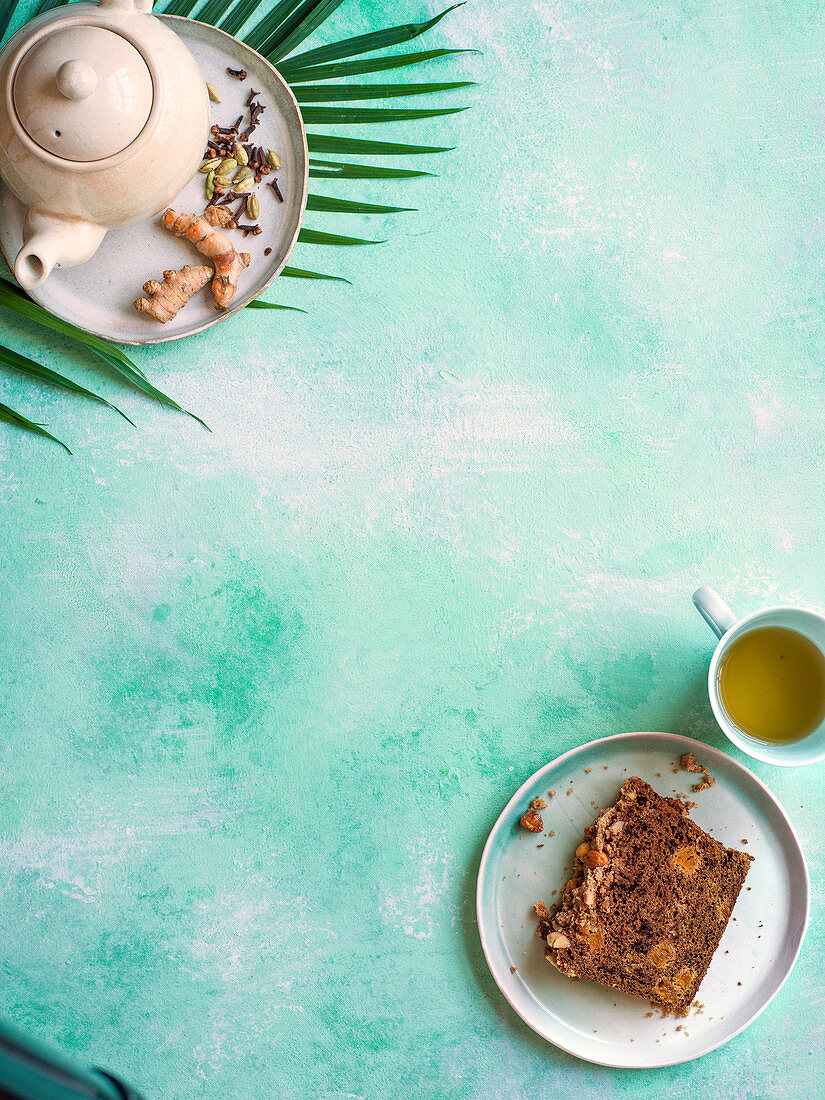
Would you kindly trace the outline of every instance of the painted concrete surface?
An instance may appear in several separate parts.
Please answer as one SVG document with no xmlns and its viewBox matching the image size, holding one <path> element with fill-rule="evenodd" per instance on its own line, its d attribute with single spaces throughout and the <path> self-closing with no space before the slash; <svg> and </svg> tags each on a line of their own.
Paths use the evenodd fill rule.
<svg viewBox="0 0 825 1100">
<path fill-rule="evenodd" d="M 697 1063 L 658 1072 L 617 1072 L 579 1064 L 532 1035 L 504 1004 L 484 966 L 473 916 L 474 879 L 483 842 L 502 805 L 531 772 L 568 747 L 616 730 L 666 728 L 723 746 L 705 698 L 704 674 L 714 640 L 688 600 L 697 583 L 712 583 L 742 612 L 780 600 L 825 608 L 823 458 L 825 29 L 815 3 L 684 1 L 669 5 L 474 0 L 443 23 L 431 42 L 484 50 L 427 71 L 478 80 L 471 112 L 385 132 L 458 146 L 434 165 L 438 179 L 322 189 L 418 207 L 419 213 L 349 220 L 353 232 L 389 240 L 374 250 L 301 249 L 294 262 L 349 276 L 355 286 L 279 282 L 269 297 L 308 308 L 307 315 L 249 311 L 199 339 L 136 355 L 143 367 L 214 430 L 150 405 L 81 361 L 74 370 L 121 401 L 137 430 L 103 409 L 2 376 L 3 399 L 56 430 L 76 453 L 0 428 L 0 674 L 3 684 L 0 823 L 1 1014 L 86 1060 L 113 1067 L 153 1098 L 667 1096 L 798 1098 L 816 1093 L 823 1076 L 823 765 L 793 772 L 753 766 L 783 801 L 804 842 L 813 880 L 814 920 L 795 973 L 770 1009 L 738 1039 Z M 435 6 L 348 2 L 335 16 L 335 28 L 353 34 L 383 19 L 419 18 Z M 3 319 L 3 338 L 68 370 L 67 345 Z"/>
</svg>

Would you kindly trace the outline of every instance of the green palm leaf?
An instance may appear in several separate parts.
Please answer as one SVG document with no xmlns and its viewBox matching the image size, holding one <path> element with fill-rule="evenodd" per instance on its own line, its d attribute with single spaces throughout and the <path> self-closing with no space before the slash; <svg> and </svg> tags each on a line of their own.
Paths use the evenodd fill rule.
<svg viewBox="0 0 825 1100">
<path fill-rule="evenodd" d="M 417 24 L 407 24 L 350 38 L 297 55 L 289 59 L 289 65 L 293 67 L 320 64 L 386 48 L 409 41 L 421 35 L 434 26 L 449 13 L 463 4 L 458 2 L 427 21 Z"/>
<path fill-rule="evenodd" d="M 283 267 L 281 272 L 281 276 L 303 279 L 315 280 L 338 281 L 351 285 L 351 281 L 345 278 L 291 267 Z"/>
<path fill-rule="evenodd" d="M 364 179 L 410 179 L 431 176 L 429 172 L 418 170 L 410 170 L 318 160 L 309 160 L 309 177 L 317 179 L 359 180 Z"/>
<path fill-rule="evenodd" d="M 39 6 L 37 10 L 37 14 L 42 14 L 52 10 L 69 2 L 69 0 L 44 0 Z"/>
<path fill-rule="evenodd" d="M 220 25 L 221 29 L 232 35 L 236 35 L 238 31 L 246 22 L 260 5 L 260 0 L 241 0 Z M 287 0 L 281 6 L 293 6 L 292 0 Z"/>
<path fill-rule="evenodd" d="M 318 212 L 364 214 L 379 214 L 412 211 L 416 208 L 405 208 L 394 206 L 379 205 L 363 202 L 355 202 L 326 196 L 314 195 L 308 195 L 306 210 Z"/>
<path fill-rule="evenodd" d="M 203 8 L 198 14 L 197 21 L 211 25 L 217 26 L 218 21 L 224 14 L 235 0 L 209 0 Z"/>
<path fill-rule="evenodd" d="M 68 378 L 40 364 L 9 349 L 0 346 L 0 361 L 3 365 L 44 382 L 50 383 L 70 392 L 88 397 L 115 411 L 134 427 L 135 425 L 123 411 L 103 397 Z"/>
<path fill-rule="evenodd" d="M 289 15 L 298 7 L 302 0 L 280 0 L 270 12 L 261 20 L 255 26 L 244 38 L 244 41 L 254 49 L 261 53 L 260 48 L 267 39 L 275 33 Z"/>
<path fill-rule="evenodd" d="M 273 54 L 280 52 L 282 56 L 293 49 L 330 16 L 343 0 L 283 0 L 244 38 L 247 43 L 270 60 L 274 60 Z"/>
<path fill-rule="evenodd" d="M 342 0 L 305 0 L 304 4 L 291 16 L 287 19 L 275 35 L 261 47 L 261 51 L 273 64 L 288 55 L 340 6 Z"/>
<path fill-rule="evenodd" d="M 171 15 L 189 17 L 199 1 L 200 0 L 172 0 L 164 9 L 164 14 Z"/>
<path fill-rule="evenodd" d="M 267 302 L 257 299 L 247 302 L 247 308 L 253 308 L 279 310 L 283 310 L 300 312 L 305 314 L 307 311 L 298 307 L 284 305 Z"/>
<path fill-rule="evenodd" d="M 0 0 L 0 38 L 1 40 L 10 23 L 16 9 L 18 0 Z"/>
<path fill-rule="evenodd" d="M 460 82 L 417 84 L 379 84 L 369 85 L 347 84 L 325 85 L 299 85 L 293 91 L 299 103 L 316 103 L 357 100 L 386 99 L 430 94 L 472 86 L 474 82 L 462 81 Z"/>
<path fill-rule="evenodd" d="M 413 52 L 387 57 L 360 60 L 305 67 L 295 66 L 289 59 L 279 66 L 280 73 L 290 84 L 360 75 L 416 65 L 429 60 L 460 53 L 475 53 L 479 51 L 463 49 L 435 49 L 426 51 Z"/>
<path fill-rule="evenodd" d="M 4 421 L 41 436 L 49 439 L 57 443 L 71 455 L 72 453 L 66 444 L 43 428 L 42 426 L 30 420 L 0 401 L 0 420 Z"/>
<path fill-rule="evenodd" d="M 0 277 L 0 305 L 10 309 L 27 319 L 50 328 L 83 344 L 90 350 L 108 363 L 112 359 L 116 359 L 124 366 L 129 367 L 145 377 L 140 369 L 116 346 L 101 338 L 80 330 L 70 323 L 58 318 L 30 299 L 21 289 L 4 278 Z"/>
<path fill-rule="evenodd" d="M 7 307 L 26 319 L 49 328 L 71 338 L 119 374 L 141 392 L 176 410 L 184 412 L 210 430 L 203 420 L 182 407 L 170 397 L 152 385 L 141 370 L 115 345 L 82 330 L 54 316 L 31 300 L 5 279 L 0 278 L 0 305 Z"/>
<path fill-rule="evenodd" d="M 468 107 L 432 109 L 352 108 L 312 106 L 301 111 L 305 124 L 311 125 L 345 125 L 383 123 L 430 118 L 460 113 Z"/>
<path fill-rule="evenodd" d="M 382 156 L 415 155 L 452 151 L 453 147 L 438 147 L 374 141 L 357 138 L 348 138 L 331 135 L 323 135 L 307 134 L 308 147 L 310 152 L 353 154 L 366 154 Z"/>
<path fill-rule="evenodd" d="M 360 246 L 386 243 L 384 242 L 334 234 L 302 228 L 298 236 L 298 241 L 305 244 L 317 244 L 339 246 Z"/>
</svg>

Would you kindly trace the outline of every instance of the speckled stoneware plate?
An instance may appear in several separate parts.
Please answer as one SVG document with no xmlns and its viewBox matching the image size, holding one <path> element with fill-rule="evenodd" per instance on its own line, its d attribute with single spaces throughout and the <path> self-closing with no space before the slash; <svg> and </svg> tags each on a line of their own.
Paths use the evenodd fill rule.
<svg viewBox="0 0 825 1100">
<path fill-rule="evenodd" d="M 534 774 L 513 796 L 492 830 L 482 856 L 477 889 L 477 913 L 482 946 L 495 981 L 514 1010 L 537 1033 L 572 1055 L 604 1066 L 647 1069 L 696 1059 L 734 1038 L 762 1012 L 783 985 L 799 953 L 809 914 L 809 880 L 802 849 L 785 812 L 767 788 L 745 768 L 721 752 L 689 738 L 664 733 L 628 733 L 594 741 L 563 755 Z M 696 823 L 727 846 L 741 848 L 755 857 L 733 914 L 697 996 L 705 1008 L 683 1019 L 648 1017 L 649 1003 L 583 980 L 574 983 L 545 961 L 532 906 L 539 899 L 552 903 L 552 890 L 564 884 L 572 871 L 573 853 L 597 811 L 613 803 L 623 779 L 637 774 L 663 795 L 686 794 L 698 803 L 690 813 Z M 684 752 L 693 752 L 717 779 L 716 787 L 691 796 L 692 774 L 672 771 Z M 544 797 L 550 805 L 543 811 L 544 835 L 528 833 L 519 827 L 519 818 L 534 797 Z"/>
<path fill-rule="evenodd" d="M 54 314 L 93 334 L 124 344 L 150 344 L 180 339 L 215 325 L 260 295 L 284 266 L 296 240 L 306 204 L 308 160 L 305 132 L 296 99 L 275 69 L 248 46 L 212 26 L 177 17 L 161 16 L 181 37 L 195 57 L 205 78 L 217 87 L 223 102 L 212 105 L 212 121 L 227 126 L 245 112 L 244 103 L 252 87 L 261 92 L 259 100 L 267 106 L 252 139 L 257 144 L 277 151 L 284 162 L 277 179 L 285 202 L 280 204 L 265 180 L 256 188 L 260 200 L 262 235 L 242 237 L 240 233 L 229 234 L 238 250 L 251 253 L 251 266 L 245 271 L 229 311 L 215 311 L 209 288 L 194 296 L 174 320 L 162 325 L 136 312 L 132 304 L 146 279 L 162 279 L 163 270 L 206 262 L 193 246 L 160 227 L 159 219 L 109 231 L 96 254 L 83 266 L 55 270 L 42 286 L 30 293 L 32 298 Z M 0 191 L 0 246 L 10 267 L 22 243 L 24 207 L 4 186 Z M 206 204 L 203 175 L 198 174 L 170 205 L 183 212 L 202 212 Z M 250 78 L 242 83 L 227 74 L 227 67 L 246 69 Z"/>
</svg>

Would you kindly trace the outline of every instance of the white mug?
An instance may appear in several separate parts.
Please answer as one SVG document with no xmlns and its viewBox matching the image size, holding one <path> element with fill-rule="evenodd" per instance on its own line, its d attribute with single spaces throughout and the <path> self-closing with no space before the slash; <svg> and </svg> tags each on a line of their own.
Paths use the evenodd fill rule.
<svg viewBox="0 0 825 1100">
<path fill-rule="evenodd" d="M 754 738 L 732 723 L 725 711 L 720 695 L 719 666 L 732 643 L 744 633 L 756 627 L 773 626 L 794 630 L 807 638 L 825 655 L 825 616 L 815 612 L 789 606 L 777 606 L 754 612 L 742 618 L 737 618 L 727 604 L 709 587 L 700 587 L 693 595 L 693 601 L 702 616 L 720 640 L 711 660 L 708 676 L 709 699 L 716 721 L 731 742 L 754 758 L 779 766 L 799 766 L 825 759 L 825 721 L 808 735 L 795 742 L 771 743 Z"/>
</svg>

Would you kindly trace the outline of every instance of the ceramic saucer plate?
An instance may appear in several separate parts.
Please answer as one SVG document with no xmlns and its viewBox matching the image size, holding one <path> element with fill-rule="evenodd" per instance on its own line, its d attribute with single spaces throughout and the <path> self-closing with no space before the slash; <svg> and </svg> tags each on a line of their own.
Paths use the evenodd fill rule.
<svg viewBox="0 0 825 1100">
<path fill-rule="evenodd" d="M 717 750 L 690 738 L 664 733 L 628 733 L 597 740 L 570 751 L 535 773 L 514 795 L 495 824 L 484 849 L 477 883 L 477 916 L 482 945 L 493 977 L 510 1005 L 534 1031 L 570 1054 L 602 1066 L 649 1069 L 689 1061 L 720 1047 L 747 1027 L 767 1006 L 780 989 L 797 959 L 808 921 L 810 888 L 805 860 L 793 828 L 781 806 L 764 785 L 743 766 Z M 564 884 L 572 870 L 574 850 L 600 807 L 612 805 L 623 780 L 637 774 L 663 795 L 687 794 L 698 802 L 690 817 L 724 845 L 745 850 L 755 857 L 731 919 L 697 996 L 705 1008 L 682 1019 L 649 1017 L 649 1003 L 586 981 L 570 981 L 545 961 L 532 908 L 537 899 L 552 903 L 552 890 Z M 690 796 L 690 785 L 697 777 L 677 769 L 679 755 L 691 751 L 716 777 L 716 787 Z M 534 797 L 542 797 L 550 804 L 543 812 L 544 834 L 530 834 L 519 827 L 518 820 Z"/>
<path fill-rule="evenodd" d="M 308 159 L 304 127 L 294 95 L 275 69 L 251 48 L 212 26 L 179 17 L 162 16 L 192 51 L 204 77 L 218 89 L 222 102 L 210 105 L 213 124 L 230 125 L 242 114 L 248 117 L 244 104 L 252 87 L 261 93 L 258 99 L 267 107 L 252 138 L 255 144 L 277 151 L 284 163 L 277 175 L 284 202 L 280 204 L 265 178 L 256 189 L 260 203 L 261 235 L 229 234 L 238 250 L 249 252 L 252 257 L 229 311 L 215 311 L 209 289 L 194 296 L 174 320 L 162 325 L 136 312 L 132 304 L 146 279 L 162 279 L 163 270 L 206 262 L 191 244 L 176 238 L 160 226 L 158 219 L 108 231 L 98 252 L 83 266 L 55 270 L 30 296 L 52 313 L 93 334 L 123 344 L 151 344 L 180 339 L 216 324 L 261 295 L 285 264 L 297 238 L 306 203 Z M 24 207 L 4 186 L 0 192 L 0 246 L 10 267 L 22 243 Z M 170 205 L 183 212 L 202 212 L 206 204 L 203 175 L 198 174 Z M 242 83 L 228 74 L 227 67 L 247 69 L 248 79 Z"/>
</svg>

